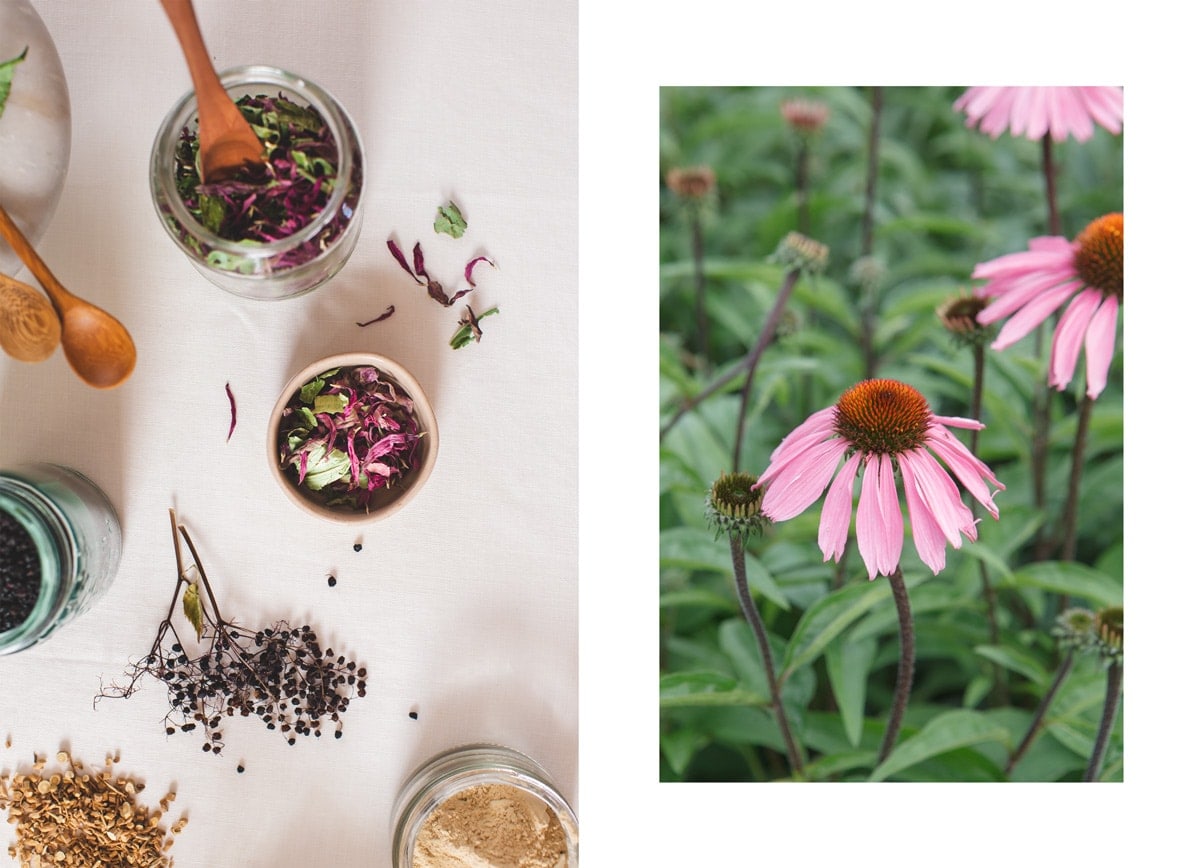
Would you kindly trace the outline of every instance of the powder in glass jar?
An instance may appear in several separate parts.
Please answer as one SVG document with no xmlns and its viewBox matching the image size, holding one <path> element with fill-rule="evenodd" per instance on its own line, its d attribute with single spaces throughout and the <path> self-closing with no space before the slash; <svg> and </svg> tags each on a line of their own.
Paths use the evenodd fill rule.
<svg viewBox="0 0 1200 868">
<path fill-rule="evenodd" d="M 417 832 L 412 868 L 567 868 L 567 853 L 565 834 L 561 823 L 549 806 L 535 796 L 512 786 L 500 784 L 485 784 L 467 788 L 451 796 L 438 805 L 425 820 Z"/>
<path fill-rule="evenodd" d="M 7 512 L 0 509 L 0 634 L 23 624 L 35 606 L 41 588 L 41 566 L 36 544 L 26 529 Z"/>
</svg>

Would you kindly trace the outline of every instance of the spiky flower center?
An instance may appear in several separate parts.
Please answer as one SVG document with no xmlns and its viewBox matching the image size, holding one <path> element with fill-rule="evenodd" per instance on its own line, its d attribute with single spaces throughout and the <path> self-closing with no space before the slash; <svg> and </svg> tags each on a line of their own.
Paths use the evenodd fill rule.
<svg viewBox="0 0 1200 868">
<path fill-rule="evenodd" d="M 836 405 L 834 425 L 837 433 L 851 443 L 857 451 L 891 455 L 918 448 L 926 442 L 931 415 L 927 402 L 917 390 L 906 384 L 891 379 L 873 379 L 862 382 L 846 391 Z"/>
<path fill-rule="evenodd" d="M 1102 654 L 1111 657 L 1120 658 L 1123 654 L 1123 605 L 1101 609 L 1097 614 L 1097 630 L 1101 646 Z"/>
<path fill-rule="evenodd" d="M 761 510 L 765 490 L 756 486 L 757 478 L 747 473 L 723 473 L 712 485 L 707 498 L 706 511 L 709 522 L 719 532 L 744 537 L 761 531 L 766 519 Z"/>
<path fill-rule="evenodd" d="M 1077 271 L 1087 284 L 1123 301 L 1123 213 L 1113 213 L 1094 220 L 1077 237 L 1078 250 L 1075 261 Z"/>
</svg>

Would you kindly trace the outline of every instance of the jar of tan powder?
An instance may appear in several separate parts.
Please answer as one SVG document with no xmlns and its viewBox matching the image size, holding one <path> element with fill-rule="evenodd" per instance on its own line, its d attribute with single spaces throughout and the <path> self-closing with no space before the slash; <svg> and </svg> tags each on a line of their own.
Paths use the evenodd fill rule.
<svg viewBox="0 0 1200 868">
<path fill-rule="evenodd" d="M 578 824 L 574 812 L 536 761 L 517 751 L 494 745 L 467 745 L 436 755 L 416 770 L 401 789 L 394 812 L 393 868 L 578 868 Z"/>
</svg>

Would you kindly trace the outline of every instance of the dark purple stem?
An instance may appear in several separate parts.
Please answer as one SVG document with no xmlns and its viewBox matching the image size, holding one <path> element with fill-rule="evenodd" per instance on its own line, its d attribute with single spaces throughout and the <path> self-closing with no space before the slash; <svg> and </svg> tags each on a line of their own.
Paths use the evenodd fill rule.
<svg viewBox="0 0 1200 868">
<path fill-rule="evenodd" d="M 912 689 L 915 665 L 915 635 L 911 607 L 901 570 L 899 566 L 889 578 L 898 615 L 900 650 L 896 682 L 890 716 L 877 763 L 882 763 L 891 752 L 899 733 Z"/>
</svg>

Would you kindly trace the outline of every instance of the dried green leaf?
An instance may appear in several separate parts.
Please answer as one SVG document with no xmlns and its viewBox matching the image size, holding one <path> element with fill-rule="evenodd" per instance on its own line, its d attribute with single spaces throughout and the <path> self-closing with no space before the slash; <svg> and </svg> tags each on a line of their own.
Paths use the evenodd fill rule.
<svg viewBox="0 0 1200 868">
<path fill-rule="evenodd" d="M 16 65 L 25 59 L 28 50 L 27 46 L 19 55 L 6 61 L 0 62 L 0 116 L 2 116 L 6 102 L 10 92 L 14 73 Z"/>
<path fill-rule="evenodd" d="M 183 604 L 184 614 L 196 630 L 198 641 L 201 636 L 203 628 L 203 616 L 199 593 L 199 585 L 195 582 L 190 582 L 183 596 Z"/>
<path fill-rule="evenodd" d="M 449 235 L 454 238 L 461 238 L 468 226 L 457 206 L 453 202 L 449 202 L 439 208 L 433 226 L 436 232 Z"/>
</svg>

